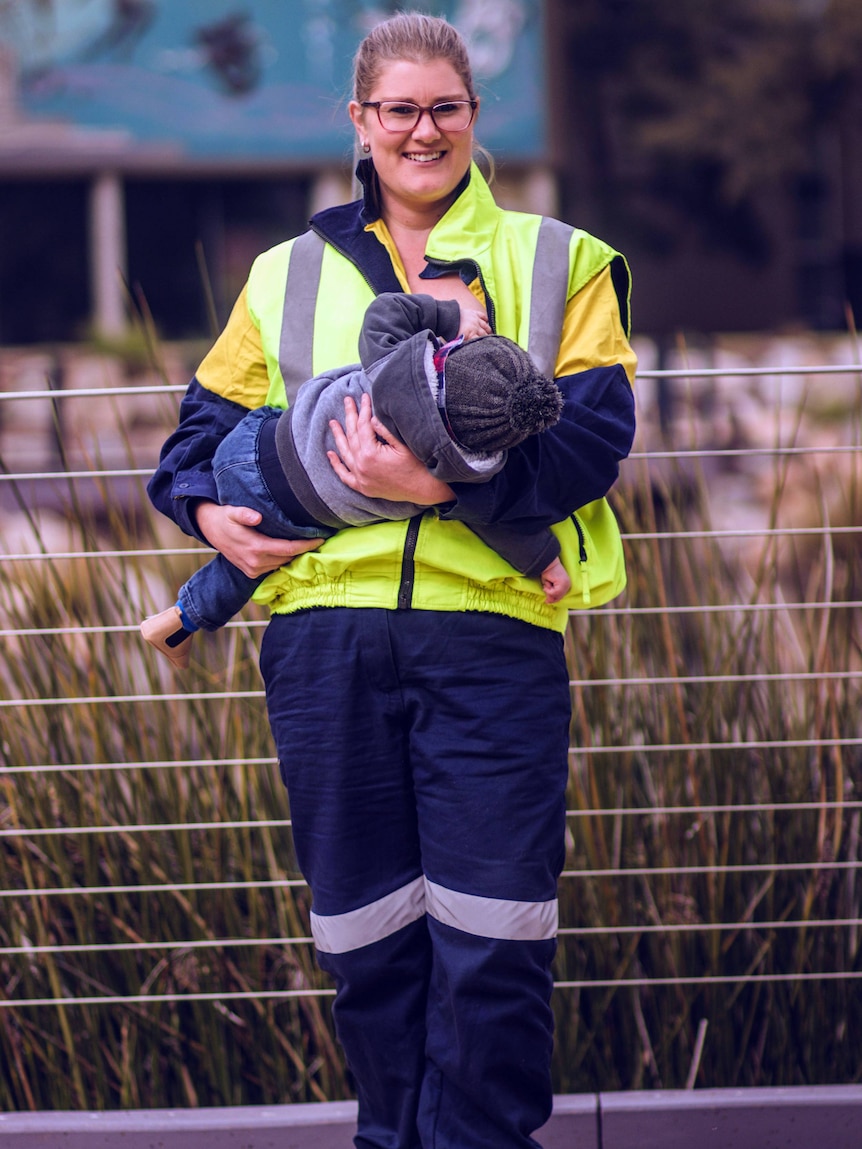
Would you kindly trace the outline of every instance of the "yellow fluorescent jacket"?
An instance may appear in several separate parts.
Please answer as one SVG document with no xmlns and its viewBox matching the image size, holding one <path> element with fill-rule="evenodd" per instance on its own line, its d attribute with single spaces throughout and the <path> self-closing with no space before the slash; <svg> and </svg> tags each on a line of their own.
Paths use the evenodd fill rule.
<svg viewBox="0 0 862 1149">
<path fill-rule="evenodd" d="M 388 522 L 346 529 L 266 578 L 253 597 L 276 614 L 323 606 L 496 612 L 562 632 L 570 609 L 606 603 L 625 587 L 625 570 L 619 529 L 605 498 L 577 509 L 576 516 L 552 527 L 561 542 L 561 559 L 572 579 L 572 591 L 561 604 L 547 605 L 539 581 L 521 576 L 461 522 L 440 518 L 432 508 L 417 522 Z M 468 185 L 430 235 L 425 256 L 434 262 L 475 261 L 480 274 L 472 289 L 493 315 L 495 330 L 533 351 L 529 344 L 531 307 L 536 306 L 534 266 L 541 216 L 500 210 L 475 166 Z M 288 241 L 259 256 L 225 329 L 196 374 L 202 386 L 250 409 L 265 403 L 287 406 L 282 364 L 289 363 L 294 348 L 284 345 L 285 287 L 295 240 Z M 631 383 L 636 369 L 609 268 L 618 253 L 595 238 L 573 229 L 567 250 L 568 278 L 557 359 L 547 367 L 559 378 L 595 367 L 622 364 Z M 358 336 L 365 310 L 374 294 L 358 267 L 328 244 L 322 250 L 317 294 L 300 302 L 310 315 L 308 376 L 358 361 Z M 406 278 L 384 225 L 379 221 L 368 226 L 388 249 L 399 280 L 407 291 Z"/>
</svg>

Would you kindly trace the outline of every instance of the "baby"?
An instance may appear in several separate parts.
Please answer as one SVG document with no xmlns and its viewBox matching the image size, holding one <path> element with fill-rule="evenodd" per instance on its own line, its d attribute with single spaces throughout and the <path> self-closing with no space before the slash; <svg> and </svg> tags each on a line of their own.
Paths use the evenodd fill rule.
<svg viewBox="0 0 862 1149">
<path fill-rule="evenodd" d="M 358 408 L 369 395 L 376 418 L 443 482 L 484 482 L 504 467 L 508 449 L 559 421 L 564 402 L 558 387 L 538 371 L 527 353 L 514 342 L 492 333 L 484 311 L 462 309 L 456 301 L 390 292 L 378 296 L 368 307 L 359 340 L 361 363 L 321 374 L 303 384 L 288 410 L 266 406 L 251 411 L 222 441 L 214 454 L 213 471 L 220 503 L 249 507 L 263 514 L 258 529 L 275 538 L 325 538 L 347 526 L 410 518 L 428 509 L 415 504 L 367 497 L 344 484 L 329 460 L 336 445 L 330 423 L 343 415 L 345 399 L 352 398 Z M 182 585 L 176 604 L 141 623 L 143 637 L 180 669 L 188 666 L 191 638 L 196 629 L 217 630 L 242 608 L 264 576 L 250 579 L 219 554 Z M 549 603 L 559 602 L 570 589 L 570 579 L 559 558 L 559 542 L 549 529 L 529 534 L 504 527 L 467 524 L 520 573 L 540 579 Z"/>
</svg>

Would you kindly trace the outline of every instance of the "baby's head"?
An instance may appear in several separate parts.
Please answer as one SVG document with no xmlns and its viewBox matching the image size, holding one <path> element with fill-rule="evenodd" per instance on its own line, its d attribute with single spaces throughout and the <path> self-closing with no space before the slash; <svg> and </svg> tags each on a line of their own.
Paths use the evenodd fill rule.
<svg viewBox="0 0 862 1149">
<path fill-rule="evenodd" d="M 490 335 L 468 341 L 446 345 L 434 356 L 439 382 L 437 402 L 446 428 L 456 443 L 472 452 L 493 453 L 515 446 L 531 435 L 554 425 L 559 420 L 563 405 L 562 395 L 555 383 L 541 374 L 528 354 L 514 342 L 502 336 Z"/>
</svg>

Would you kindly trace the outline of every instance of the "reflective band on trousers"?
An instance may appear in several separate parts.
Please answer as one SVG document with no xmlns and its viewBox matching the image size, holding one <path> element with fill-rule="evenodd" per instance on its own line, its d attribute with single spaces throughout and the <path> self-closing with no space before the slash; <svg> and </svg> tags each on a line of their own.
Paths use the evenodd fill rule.
<svg viewBox="0 0 862 1149">
<path fill-rule="evenodd" d="M 379 941 L 403 928 L 427 913 L 445 925 L 473 935 L 500 940 L 536 941 L 554 938 L 558 927 L 558 903 L 556 899 L 540 902 L 521 901 L 487 898 L 451 890 L 420 877 L 401 888 L 363 907 L 337 915 L 321 915 L 311 912 L 312 935 L 317 949 L 329 953 L 345 953 Z"/>
<path fill-rule="evenodd" d="M 450 890 L 425 879 L 426 911 L 442 923 L 473 935 L 502 940 L 534 941 L 551 939 L 556 935 L 558 924 L 558 899 L 541 902 L 519 901 L 487 898 Z"/>
</svg>

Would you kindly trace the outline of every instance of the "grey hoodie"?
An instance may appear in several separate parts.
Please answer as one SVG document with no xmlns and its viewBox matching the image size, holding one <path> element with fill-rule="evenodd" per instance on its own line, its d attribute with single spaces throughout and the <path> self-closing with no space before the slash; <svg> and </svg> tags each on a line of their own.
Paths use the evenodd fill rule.
<svg viewBox="0 0 862 1149">
<path fill-rule="evenodd" d="M 329 420 L 344 421 L 344 398 L 351 395 L 358 408 L 363 392 L 371 395 L 374 414 L 440 480 L 447 483 L 483 482 L 499 471 L 506 463 L 507 451 L 484 454 L 470 452 L 457 445 L 446 430 L 436 403 L 437 375 L 432 356 L 440 343 L 457 337 L 461 311 L 456 301 L 439 301 L 425 294 L 379 294 L 367 309 L 359 341 L 361 363 L 321 374 L 303 384 L 291 406 L 277 422 L 274 444 L 284 476 L 295 497 L 316 521 L 336 529 L 379 521 L 408 519 L 429 509 L 412 503 L 373 499 L 356 492 L 340 480 L 327 459 L 326 450 L 336 450 Z M 521 572 L 534 578 L 559 554 L 559 544 L 549 530 L 528 534 L 501 527 L 469 525 L 484 541 Z"/>
</svg>

